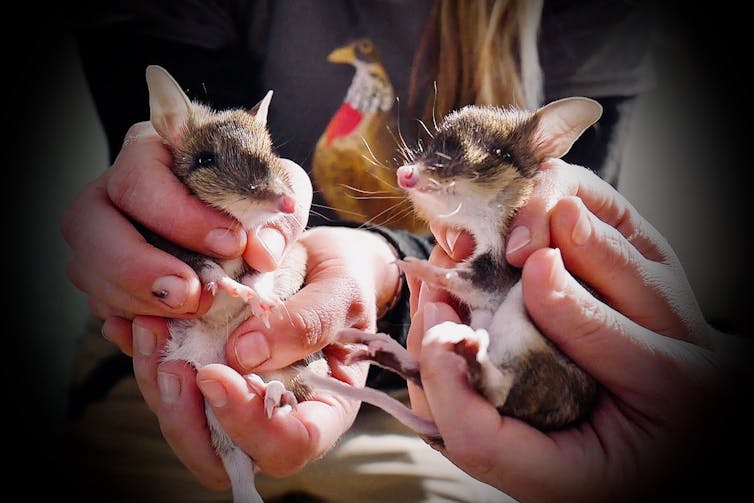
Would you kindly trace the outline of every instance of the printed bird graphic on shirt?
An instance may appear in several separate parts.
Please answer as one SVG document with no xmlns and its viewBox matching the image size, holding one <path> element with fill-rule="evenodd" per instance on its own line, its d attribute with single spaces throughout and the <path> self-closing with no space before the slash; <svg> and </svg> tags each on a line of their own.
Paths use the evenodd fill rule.
<svg viewBox="0 0 754 503">
<path fill-rule="evenodd" d="M 393 109 L 396 100 L 390 80 L 373 43 L 367 39 L 361 39 L 333 51 L 327 58 L 332 63 L 351 64 L 356 70 L 341 107 L 336 111 L 316 146 L 312 162 L 312 177 L 325 202 L 335 210 L 339 217 L 349 221 L 366 222 L 417 232 L 426 232 L 426 225 L 415 217 L 403 192 L 396 183 L 396 169 L 401 162 L 397 117 Z"/>
</svg>

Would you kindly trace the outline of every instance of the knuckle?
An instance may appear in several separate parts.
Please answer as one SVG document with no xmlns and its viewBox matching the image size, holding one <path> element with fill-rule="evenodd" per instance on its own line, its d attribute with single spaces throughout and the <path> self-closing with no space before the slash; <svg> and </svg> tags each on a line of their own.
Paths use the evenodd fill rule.
<svg viewBox="0 0 754 503">
<path fill-rule="evenodd" d="M 127 211 L 131 208 L 142 178 L 142 174 L 139 166 L 131 163 L 119 162 L 117 160 L 113 167 L 113 171 L 108 179 L 107 186 L 107 193 L 109 198 L 116 207 Z"/>
<path fill-rule="evenodd" d="M 624 333 L 624 327 L 614 315 L 614 312 L 604 304 L 595 301 L 591 299 L 583 299 L 577 306 L 578 313 L 573 318 L 574 324 L 570 339 L 574 340 L 585 339 L 594 339 L 604 337 L 610 334 L 615 335 Z"/>
<path fill-rule="evenodd" d="M 314 346 L 326 333 L 327 329 L 331 324 L 325 320 L 326 315 L 324 310 L 314 309 L 299 309 L 292 317 L 293 328 L 296 333 L 302 335 L 302 340 L 306 346 Z"/>
</svg>

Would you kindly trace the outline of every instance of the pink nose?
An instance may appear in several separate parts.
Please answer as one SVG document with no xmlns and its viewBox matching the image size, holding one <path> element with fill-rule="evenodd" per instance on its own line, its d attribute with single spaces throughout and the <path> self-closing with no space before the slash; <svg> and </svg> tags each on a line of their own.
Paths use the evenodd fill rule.
<svg viewBox="0 0 754 503">
<path fill-rule="evenodd" d="M 288 195 L 284 195 L 279 198 L 278 203 L 278 207 L 280 212 L 287 214 L 291 214 L 295 212 L 296 203 L 294 198 Z"/>
<path fill-rule="evenodd" d="M 404 165 L 397 169 L 397 175 L 398 183 L 401 187 L 406 189 L 414 187 L 418 183 L 419 177 L 416 168 L 412 165 Z"/>
</svg>

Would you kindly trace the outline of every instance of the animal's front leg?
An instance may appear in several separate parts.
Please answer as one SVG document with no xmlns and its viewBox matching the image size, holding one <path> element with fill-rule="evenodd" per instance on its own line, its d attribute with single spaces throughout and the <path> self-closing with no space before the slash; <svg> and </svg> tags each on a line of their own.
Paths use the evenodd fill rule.
<svg viewBox="0 0 754 503">
<path fill-rule="evenodd" d="M 198 273 L 200 280 L 204 286 L 212 295 L 216 295 L 219 289 L 234 297 L 242 298 L 247 303 L 257 297 L 255 290 L 231 278 L 220 265 L 212 261 L 207 260 L 202 266 Z"/>
<path fill-rule="evenodd" d="M 254 273 L 247 274 L 241 278 L 241 282 L 255 293 L 255 298 L 248 303 L 252 308 L 252 313 L 263 321 L 266 327 L 270 328 L 269 318 L 271 313 L 275 312 L 282 318 L 283 303 L 274 290 L 274 273 Z"/>
<path fill-rule="evenodd" d="M 451 269 L 445 268 L 431 264 L 426 260 L 410 257 L 406 257 L 404 260 L 396 262 L 398 266 L 405 274 L 414 276 L 426 283 L 432 286 L 441 288 L 449 292 L 457 297 L 463 298 L 464 294 L 468 294 L 471 286 L 469 280 L 464 277 L 463 271 L 459 272 L 458 267 Z"/>
</svg>

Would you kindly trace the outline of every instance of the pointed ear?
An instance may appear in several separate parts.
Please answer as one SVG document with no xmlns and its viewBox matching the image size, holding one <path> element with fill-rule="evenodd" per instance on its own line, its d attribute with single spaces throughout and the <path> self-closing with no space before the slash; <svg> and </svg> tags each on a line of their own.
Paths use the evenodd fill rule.
<svg viewBox="0 0 754 503">
<path fill-rule="evenodd" d="M 600 118 L 602 113 L 602 106 L 597 102 L 591 99 L 582 97 L 573 97 L 554 101 L 538 109 L 535 115 L 537 119 L 537 128 L 534 135 L 534 148 L 541 158 L 559 158 L 566 154 L 583 132 Z"/>
<path fill-rule="evenodd" d="M 181 130 L 191 114 L 191 102 L 175 80 L 163 67 L 151 65 L 146 68 L 146 78 L 149 91 L 150 111 L 150 119 L 153 126 L 163 139 L 173 146 L 180 138 Z"/>
<path fill-rule="evenodd" d="M 266 127 L 268 111 L 271 100 L 273 94 L 273 90 L 269 90 L 263 99 L 248 112 L 255 116 L 255 121 L 263 127 Z"/>
</svg>

